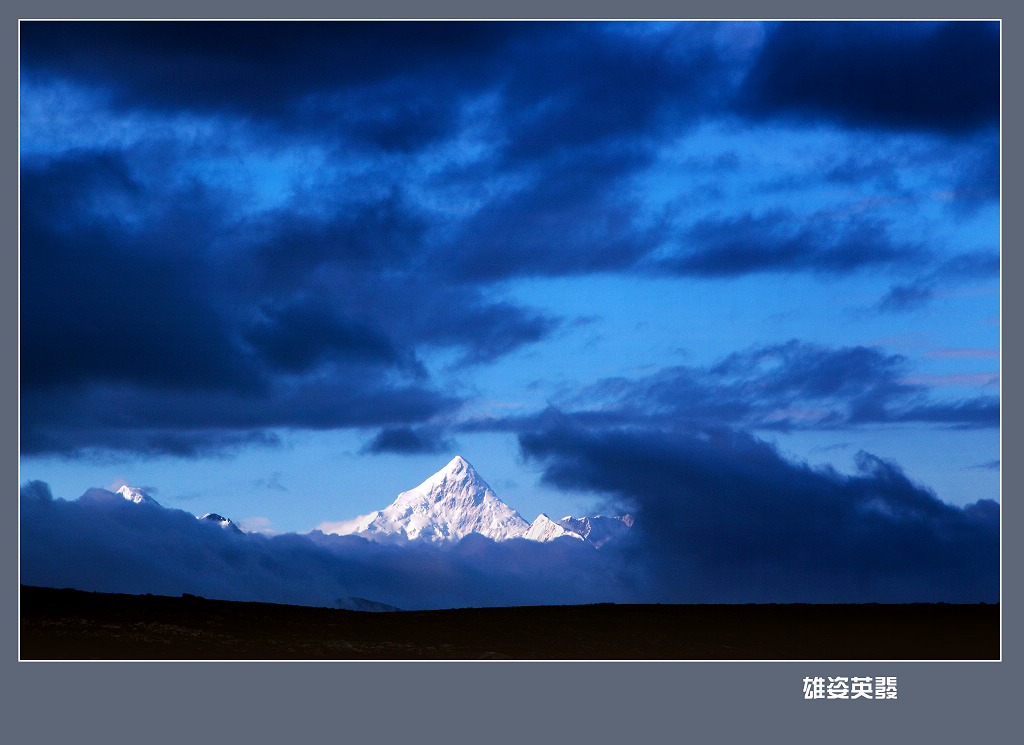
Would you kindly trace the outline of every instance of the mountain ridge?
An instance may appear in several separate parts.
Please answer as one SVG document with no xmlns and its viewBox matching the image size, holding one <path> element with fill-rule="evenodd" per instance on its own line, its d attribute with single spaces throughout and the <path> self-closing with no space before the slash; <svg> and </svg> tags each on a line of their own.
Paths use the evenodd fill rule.
<svg viewBox="0 0 1024 745">
<path fill-rule="evenodd" d="M 597 548 L 624 535 L 633 524 L 632 515 L 574 517 L 570 515 L 556 520 L 541 512 L 531 524 L 517 511 L 500 499 L 472 465 L 457 454 L 450 462 L 415 487 L 400 493 L 389 507 L 349 520 L 322 523 L 312 531 L 328 535 L 353 536 L 380 543 L 402 544 L 412 541 L 426 541 L 434 543 L 455 543 L 470 535 L 479 535 L 497 542 L 515 539 L 546 542 L 563 539 L 577 540 Z M 86 493 L 101 492 L 112 499 L 116 494 L 133 503 L 160 505 L 142 489 L 125 484 L 115 492 L 93 489 Z M 232 533 L 244 533 L 233 521 L 217 513 L 209 512 L 196 518 L 201 521 L 218 525 Z"/>
<path fill-rule="evenodd" d="M 478 534 L 496 541 L 518 538 L 543 542 L 564 538 L 579 540 L 597 547 L 619 536 L 634 523 L 631 515 L 613 517 L 599 516 L 577 518 L 570 515 L 555 521 L 542 512 L 531 524 L 499 498 L 469 462 L 457 455 L 448 464 L 414 488 L 399 494 L 389 507 L 347 521 L 322 523 L 317 529 L 327 534 L 359 536 L 376 542 L 393 543 L 409 540 L 457 541 L 469 534 Z"/>
</svg>

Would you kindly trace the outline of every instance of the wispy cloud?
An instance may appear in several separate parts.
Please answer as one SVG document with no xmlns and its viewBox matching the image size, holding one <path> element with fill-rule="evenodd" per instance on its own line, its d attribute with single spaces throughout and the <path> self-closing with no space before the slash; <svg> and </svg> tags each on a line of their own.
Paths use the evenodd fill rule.
<svg viewBox="0 0 1024 745">
<path fill-rule="evenodd" d="M 998 359 L 1000 355 L 1000 349 L 982 348 L 938 348 L 927 351 L 926 356 L 936 359 Z"/>
<path fill-rule="evenodd" d="M 895 422 L 914 422 L 986 427 L 999 426 L 997 396 L 979 396 L 950 402 L 932 399 L 931 388 L 950 386 L 986 388 L 998 383 L 998 373 L 936 375 L 910 372 L 910 361 L 902 355 L 888 354 L 875 347 L 827 347 L 792 340 L 784 344 L 755 347 L 731 354 L 710 367 L 667 367 L 651 375 L 634 378 L 610 378 L 598 382 L 558 404 L 565 410 L 599 417 L 626 425 L 655 423 L 664 427 L 723 424 L 759 429 L 840 429 Z"/>
<path fill-rule="evenodd" d="M 925 385 L 931 387 L 960 386 L 978 388 L 997 387 L 1000 379 L 1000 374 L 996 372 L 988 372 L 984 373 L 961 373 L 940 375 L 932 374 L 916 374 L 905 376 L 902 380 L 911 385 Z"/>
</svg>

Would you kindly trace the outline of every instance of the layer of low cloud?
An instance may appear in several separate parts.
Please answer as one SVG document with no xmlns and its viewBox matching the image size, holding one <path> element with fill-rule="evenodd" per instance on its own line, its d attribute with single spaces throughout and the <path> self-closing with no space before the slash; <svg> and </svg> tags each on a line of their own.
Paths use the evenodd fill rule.
<svg viewBox="0 0 1024 745">
<path fill-rule="evenodd" d="M 31 482 L 23 487 L 21 505 L 21 582 L 28 585 L 68 587 L 97 592 L 148 593 L 177 596 L 185 592 L 209 598 L 335 607 L 338 599 L 355 597 L 386 603 L 404 609 L 607 602 L 633 602 L 650 597 L 639 574 L 614 553 L 599 551 L 572 539 L 544 544 L 519 539 L 501 544 L 474 535 L 449 548 L 429 545 L 386 546 L 355 537 L 326 535 L 322 533 L 266 535 L 235 533 L 181 511 L 148 504 L 134 504 L 111 492 L 95 488 L 77 500 L 53 499 L 46 484 Z"/>
<path fill-rule="evenodd" d="M 909 481 L 895 465 L 861 453 L 858 475 L 845 476 L 788 462 L 765 443 L 729 430 L 671 437 L 653 431 L 587 433 L 567 419 L 520 438 L 524 455 L 545 465 L 545 479 L 560 487 L 596 492 L 635 513 L 636 523 L 627 538 L 597 549 L 570 538 L 542 544 L 521 539 L 498 543 L 474 534 L 453 545 L 379 545 L 354 536 L 238 533 L 157 504 L 136 504 L 104 489 L 92 489 L 77 500 L 54 499 L 46 483 L 24 484 L 21 495 L 21 583 L 133 594 L 195 595 L 226 600 L 275 602 L 332 607 L 342 598 L 363 598 L 407 609 L 584 603 L 789 602 L 991 602 L 999 600 L 999 506 L 985 499 L 961 509 L 943 504 L 927 490 Z"/>
</svg>

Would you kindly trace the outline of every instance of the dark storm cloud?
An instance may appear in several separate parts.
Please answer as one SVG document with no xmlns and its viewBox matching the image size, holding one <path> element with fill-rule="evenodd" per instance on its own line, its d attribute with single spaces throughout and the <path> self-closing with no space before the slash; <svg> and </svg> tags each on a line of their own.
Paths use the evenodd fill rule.
<svg viewBox="0 0 1024 745">
<path fill-rule="evenodd" d="M 396 427 L 383 429 L 363 448 L 362 452 L 372 454 L 394 453 L 405 454 L 437 454 L 452 450 L 452 441 L 444 437 L 440 431 L 434 428 L 424 427 L 415 428 L 409 427 Z"/>
<path fill-rule="evenodd" d="M 139 382 L 153 386 L 250 388 L 257 383 L 257 371 L 241 356 L 225 315 L 214 304 L 225 293 L 216 272 L 204 260 L 211 235 L 217 232 L 216 208 L 206 193 L 154 193 L 132 177 L 130 165 L 122 155 L 104 152 L 75 152 L 54 161 L 23 161 L 21 193 L 21 316 L 22 384 L 27 387 L 78 383 L 92 379 Z M 142 226 L 131 224 L 131 209 L 159 212 Z M 110 214 L 127 203 L 126 215 Z M 148 197 L 157 203 L 140 206 Z"/>
<path fill-rule="evenodd" d="M 657 262 L 658 269 L 676 274 L 715 277 L 730 277 L 765 272 L 810 272 L 826 274 L 843 274 L 865 269 L 920 264 L 927 260 L 927 254 L 919 245 L 895 243 L 889 236 L 885 225 L 875 220 L 855 216 L 839 220 L 827 214 L 818 214 L 808 218 L 800 218 L 792 212 L 781 210 L 757 216 L 750 214 L 734 217 L 705 219 L 692 226 L 684 240 L 684 248 L 674 256 Z"/>
<path fill-rule="evenodd" d="M 959 427 L 999 427 L 999 401 L 996 395 L 945 402 L 935 400 L 928 386 L 910 381 L 911 363 L 901 355 L 891 355 L 870 347 L 829 348 L 794 340 L 784 344 L 757 347 L 732 354 L 711 367 L 669 367 L 649 376 L 635 379 L 617 378 L 602 380 L 564 403 L 575 414 L 596 417 L 596 422 L 677 427 L 707 426 L 718 423 L 757 429 L 793 430 L 806 429 L 837 429 L 873 424 L 912 422 Z"/>
<path fill-rule="evenodd" d="M 439 349 L 461 366 L 487 364 L 552 335 L 564 321 L 495 293 L 507 278 L 649 272 L 723 278 L 772 270 L 833 274 L 918 263 L 924 252 L 889 238 L 886 225 L 856 217 L 836 222 L 819 214 L 805 221 L 790 213 L 713 217 L 681 236 L 637 197 L 633 181 L 694 126 L 726 112 L 754 47 L 736 53 L 730 35 L 757 27 L 701 24 L 662 27 L 582 23 L 100 23 L 26 22 L 21 25 L 21 57 L 25 99 L 53 86 L 67 96 L 58 112 L 22 119 L 28 148 L 21 164 L 21 322 L 22 444 L 25 452 L 164 452 L 184 455 L 274 440 L 273 428 L 415 428 L 457 408 L 460 397 L 438 387 L 422 360 Z M 93 119 L 114 129 L 106 146 L 65 151 L 66 122 Z M 275 162 L 265 188 L 289 181 L 275 205 L 261 209 L 242 181 L 263 179 L 264 158 Z M 274 170 L 297 147 L 316 151 L 309 161 Z M 970 183 L 991 183 L 991 157 L 976 177 L 964 172 Z M 770 52 L 787 38 L 775 32 L 760 65 L 772 70 Z M 678 245 L 675 257 L 656 264 L 650 252 Z M 243 174 L 219 162 L 239 156 Z"/>
<path fill-rule="evenodd" d="M 420 345 L 457 349 L 466 364 L 492 361 L 524 345 L 544 339 L 559 326 L 560 320 L 507 301 L 490 298 L 484 288 L 465 283 L 457 266 L 464 256 L 473 256 L 478 247 L 429 243 L 424 216 L 395 190 L 380 199 L 323 217 L 286 211 L 265 216 L 243 232 L 256 244 L 250 278 L 256 276 L 262 292 L 282 296 L 275 307 L 263 302 L 270 312 L 261 309 L 256 327 L 246 333 L 260 348 L 263 335 L 283 352 L 301 352 L 297 357 L 287 353 L 282 363 L 295 365 L 329 352 L 332 337 L 347 353 L 352 351 L 352 342 L 368 355 L 378 355 L 412 371 L 419 369 L 413 351 Z M 320 326 L 325 333 L 296 335 L 294 325 Z M 315 344 L 315 349 L 287 349 L 294 345 Z M 341 302 L 344 316 L 335 306 Z"/>
<path fill-rule="evenodd" d="M 637 224 L 635 200 L 622 200 L 626 179 L 648 167 L 659 145 L 721 108 L 737 66 L 719 38 L 718 24 L 681 25 L 659 33 L 657 44 L 626 26 L 589 23 L 469 24 L 421 23 L 161 24 L 27 24 L 22 41 L 25 75 L 70 80 L 113 92 L 115 106 L 166 113 L 213 113 L 255 125 L 270 121 L 277 129 L 261 135 L 267 144 L 314 141 L 342 160 L 394 147 L 424 155 L 442 141 L 455 146 L 467 132 L 473 146 L 486 145 L 489 154 L 481 172 L 447 163 L 435 176 L 435 185 L 487 193 L 489 181 L 519 183 L 509 194 L 505 186 L 455 230 L 454 243 L 443 239 L 431 256 L 460 256 L 451 271 L 464 280 L 491 280 L 520 275 L 582 273 L 627 268 L 652 247 L 652 226 Z M 267 250 L 310 256 L 313 268 L 323 263 L 325 250 L 402 259 L 411 235 L 425 230 L 423 218 L 407 201 L 358 218 L 314 226 L 286 225 L 289 236 L 271 239 Z"/>
<path fill-rule="evenodd" d="M 180 596 L 184 592 L 211 598 L 335 607 L 338 600 L 357 596 L 407 609 L 607 602 L 630 602 L 654 597 L 620 556 L 569 539 L 543 544 L 519 539 L 499 544 L 474 534 L 453 546 L 375 544 L 358 537 L 325 535 L 317 531 L 307 535 L 288 534 L 272 537 L 228 531 L 185 512 L 149 504 L 135 504 L 104 490 L 91 490 L 90 496 L 71 501 L 47 498 L 48 486 L 36 481 L 22 487 L 20 581 L 27 585 L 76 588 L 89 591 Z"/>
<path fill-rule="evenodd" d="M 695 115 L 696 104 L 720 98 L 728 69 L 715 48 L 712 25 L 678 26 L 656 46 L 635 35 L 618 33 L 611 27 L 592 23 L 317 23 L 202 22 L 102 23 L 27 22 L 21 26 L 22 64 L 30 74 L 68 76 L 111 93 L 116 106 L 163 111 L 226 114 L 310 131 L 333 125 L 335 133 L 387 149 L 414 150 L 449 135 L 456 126 L 460 104 L 467 98 L 501 89 L 511 159 L 544 156 L 554 149 L 639 133 Z"/>
<path fill-rule="evenodd" d="M 86 196 L 100 204 L 107 193 L 116 203 L 130 183 L 124 161 L 112 156 L 75 154 L 65 161 L 23 166 L 21 350 L 23 451 L 83 452 L 103 448 L 186 455 L 253 442 L 274 442 L 271 434 L 238 432 L 245 427 L 324 427 L 416 421 L 451 407 L 453 400 L 428 386 L 409 346 L 399 346 L 383 331 L 319 300 L 270 302 L 234 277 L 247 274 L 245 262 L 225 265 L 212 249 L 226 229 L 204 192 L 183 193 L 151 191 L 153 219 L 135 225 L 96 214 L 96 206 L 79 204 Z M 86 182 L 89 188 L 76 189 L 74 179 Z M 325 370 L 336 379 L 321 380 Z M 294 378 L 309 371 L 309 379 Z"/>
<path fill-rule="evenodd" d="M 582 152 L 550 162 L 549 167 L 522 188 L 504 198 L 494 199 L 464 222 L 455 241 L 457 250 L 453 263 L 456 276 L 468 281 L 487 282 L 515 276 L 555 276 L 610 271 L 628 271 L 655 245 L 659 235 L 659 225 L 644 225 L 638 218 L 635 199 L 623 181 L 649 161 L 647 154 L 615 151 Z"/>
<path fill-rule="evenodd" d="M 895 392 L 907 391 L 896 382 L 897 375 L 906 361 L 898 355 L 886 355 L 876 349 L 864 347 L 852 347 L 832 349 L 794 341 L 781 345 L 759 347 L 731 354 L 710 369 L 711 374 L 722 379 L 751 380 L 752 386 L 769 396 L 789 393 L 810 398 L 818 398 L 858 392 L 881 385 Z"/>
<path fill-rule="evenodd" d="M 487 59 L 506 37 L 523 31 L 522 27 L 504 24 L 378 23 L 149 22 L 85 23 L 29 22 L 21 25 L 22 61 L 29 73 L 66 75 L 111 93 L 115 106 L 160 111 L 231 115 L 311 132 L 329 123 L 348 124 L 343 133 L 363 137 L 375 145 L 405 148 L 422 144 L 450 129 L 454 88 L 480 80 L 491 67 Z M 390 112 L 380 105 L 355 109 L 360 91 L 391 83 L 394 108 Z M 327 91 L 342 96 L 333 103 L 321 97 Z M 358 110 L 367 111 L 372 119 L 360 121 Z M 429 91 L 421 90 L 424 81 L 434 81 Z"/>
<path fill-rule="evenodd" d="M 527 344 L 543 339 L 560 326 L 560 319 L 531 311 L 506 302 L 486 302 L 481 298 L 477 301 L 464 295 L 454 304 L 446 304 L 442 301 L 448 294 L 439 294 L 419 319 L 418 330 L 425 341 L 436 345 L 463 349 L 461 364 L 468 364 L 492 361 Z M 462 302 L 457 324 L 453 324 L 452 308 L 458 308 Z"/>
<path fill-rule="evenodd" d="M 654 42 L 598 24 L 559 24 L 537 28 L 532 47 L 521 42 L 510 45 L 515 72 L 502 87 L 499 108 L 491 123 L 495 144 L 493 159 L 487 165 L 491 175 L 504 174 L 503 188 L 457 228 L 452 242 L 458 253 L 452 270 L 466 282 L 486 282 L 521 276 L 556 276 L 632 270 L 664 237 L 666 228 L 658 218 L 644 217 L 632 179 L 652 165 L 661 146 L 723 110 L 736 63 L 716 45 L 716 24 L 680 25 Z"/>
<path fill-rule="evenodd" d="M 336 207 L 325 214 L 310 214 L 298 206 L 274 211 L 253 218 L 244 229 L 245 240 L 253 244 L 261 273 L 260 281 L 270 287 L 287 287 L 314 279 L 334 267 L 373 273 L 387 267 L 402 267 L 414 260 L 427 228 L 426 220 L 398 187 L 392 186 L 385 195 L 342 207 Z M 335 190 L 343 194 L 346 188 L 338 185 Z"/>
<path fill-rule="evenodd" d="M 328 377 L 321 374 L 299 382 L 284 376 L 261 391 L 156 390 L 139 386 L 99 384 L 22 392 L 21 405 L 21 452 L 35 454 L 51 452 L 98 457 L 103 450 L 184 456 L 236 450 L 247 444 L 275 445 L 279 437 L 270 430 L 281 428 L 324 430 L 340 428 L 406 425 L 430 420 L 436 416 L 452 413 L 462 401 L 424 385 L 390 382 L 369 371 L 343 369 Z"/>
<path fill-rule="evenodd" d="M 596 431 L 578 426 L 571 416 L 551 417 L 544 427 L 519 436 L 523 454 L 545 465 L 544 480 L 560 488 L 589 491 L 608 496 L 636 515 L 635 525 L 653 585 L 679 602 L 992 602 L 999 599 L 999 505 L 987 499 L 963 509 L 944 504 L 926 489 L 910 481 L 896 465 L 862 452 L 857 458 L 857 473 L 849 476 L 785 460 L 771 445 L 745 434 L 721 428 L 670 434 L 650 429 Z"/>
<path fill-rule="evenodd" d="M 22 25 L 22 70 L 29 84 L 72 83 L 101 93 L 107 112 L 216 115 L 227 128 L 249 126 L 249 137 L 270 150 L 303 139 L 340 158 L 365 157 L 371 181 L 355 185 L 327 174 L 282 206 L 253 215 L 228 185 L 215 183 L 193 165 L 195 154 L 218 152 L 217 133 L 196 151 L 196 140 L 176 140 L 175 128 L 144 125 L 121 150 L 82 150 L 25 156 L 22 163 L 22 430 L 26 452 L 114 449 L 187 454 L 247 441 L 274 441 L 268 432 L 243 433 L 245 427 L 411 426 L 453 406 L 454 398 L 432 388 L 417 353 L 426 348 L 453 349 L 463 365 L 486 363 L 551 334 L 560 320 L 497 298 L 475 284 L 520 274 L 573 273 L 628 267 L 646 249 L 633 235 L 632 207 L 614 208 L 620 180 L 649 162 L 649 144 L 625 142 L 693 108 L 689 96 L 704 97 L 700 76 L 718 74 L 707 44 L 670 43 L 658 51 L 632 37 L 592 24 L 262 24 L 29 23 Z M 481 95 L 492 96 L 499 116 L 487 119 L 480 135 L 495 145 L 493 162 L 516 176 L 527 151 L 536 164 L 512 197 L 495 200 L 454 230 L 410 198 L 403 178 L 366 154 L 376 149 L 420 150 L 459 135 L 464 105 Z M 621 154 L 595 159 L 593 146 L 615 140 L 625 144 Z M 579 76 L 592 61 L 608 75 Z M 495 242 L 494 235 L 515 236 L 511 244 Z M 437 179 L 456 178 L 443 168 Z"/>
<path fill-rule="evenodd" d="M 152 427 L 104 426 L 87 421 L 83 422 L 66 417 L 56 422 L 41 420 L 27 421 L 23 418 L 21 436 L 21 452 L 27 455 L 52 455 L 87 460 L 102 464 L 113 463 L 126 456 L 191 458 L 200 457 L 229 457 L 251 447 L 279 447 L 282 441 L 275 433 L 266 431 L 186 430 L 168 430 Z"/>
<path fill-rule="evenodd" d="M 618 32 L 614 25 L 584 24 L 544 24 L 536 29 L 532 47 L 517 43 L 512 44 L 518 71 L 505 88 L 505 105 L 509 118 L 510 147 L 504 153 L 513 161 L 545 159 L 570 151 L 599 145 L 632 148 L 653 144 L 648 138 L 674 135 L 725 106 L 732 87 L 730 80 L 735 65 L 717 44 L 715 35 L 719 27 L 715 24 L 678 25 L 665 33 L 653 44 L 639 36 Z"/>
<path fill-rule="evenodd" d="M 358 320 L 341 317 L 326 304 L 313 302 L 305 304 L 294 303 L 280 307 L 262 307 L 259 320 L 246 332 L 246 339 L 258 352 L 261 358 L 274 368 L 288 372 L 300 372 L 332 359 L 364 361 L 391 365 L 400 362 L 400 353 L 383 333 Z"/>
<path fill-rule="evenodd" d="M 834 23 L 778 23 L 770 33 L 759 56 L 748 75 L 738 100 L 739 108 L 751 117 L 789 117 L 814 120 L 830 120 L 853 126 L 959 134 L 998 126 L 1000 98 L 999 24 L 984 22 L 920 23 Z"/>
<path fill-rule="evenodd" d="M 334 427 L 409 424 L 451 409 L 457 400 L 433 388 L 416 356 L 417 345 L 454 347 L 467 363 L 492 359 L 546 335 L 557 321 L 506 302 L 489 302 L 478 289 L 455 290 L 436 277 L 393 262 L 399 249 L 376 255 L 360 247 L 390 242 L 401 247 L 406 231 L 386 237 L 393 200 L 356 210 L 363 234 L 348 228 L 332 236 L 315 218 L 287 216 L 255 241 L 249 228 L 239 229 L 219 203 L 219 195 L 195 185 L 180 191 L 168 172 L 139 164 L 131 153 L 77 151 L 62 157 L 26 159 L 22 167 L 22 445 L 25 452 L 127 450 L 185 455 L 252 442 L 275 442 L 271 434 L 238 432 L 241 427 Z M 339 218 L 327 216 L 328 225 L 339 225 Z"/>
</svg>

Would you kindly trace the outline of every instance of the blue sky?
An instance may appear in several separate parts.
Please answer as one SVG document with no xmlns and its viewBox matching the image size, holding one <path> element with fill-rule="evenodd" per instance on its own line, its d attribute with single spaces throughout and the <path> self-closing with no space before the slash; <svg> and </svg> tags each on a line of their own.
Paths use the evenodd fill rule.
<svg viewBox="0 0 1024 745">
<path fill-rule="evenodd" d="M 21 24 L 21 480 L 46 482 L 59 500 L 125 483 L 149 488 L 164 507 L 224 514 L 254 531 L 299 532 L 378 509 L 461 453 L 524 518 L 629 510 L 665 519 L 662 491 L 698 448 L 721 469 L 692 489 L 719 506 L 745 455 L 766 447 L 765 473 L 813 473 L 841 491 L 864 479 L 901 480 L 958 513 L 999 499 L 1000 28 L 994 23 L 30 23 Z M 649 486 L 625 486 L 606 467 L 611 446 L 636 456 L 618 466 Z"/>
</svg>

